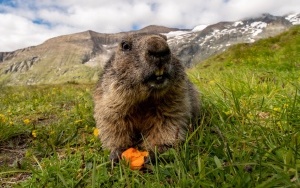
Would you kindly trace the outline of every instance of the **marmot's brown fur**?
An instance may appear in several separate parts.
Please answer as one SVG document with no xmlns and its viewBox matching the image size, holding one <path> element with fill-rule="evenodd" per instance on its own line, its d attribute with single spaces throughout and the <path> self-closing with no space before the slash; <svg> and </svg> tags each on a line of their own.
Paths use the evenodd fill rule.
<svg viewBox="0 0 300 188">
<path fill-rule="evenodd" d="M 110 159 L 117 159 L 123 151 L 130 147 L 137 147 L 151 151 L 157 147 L 157 151 L 162 152 L 169 147 L 173 146 L 179 142 L 185 140 L 186 133 L 192 122 L 196 122 L 200 109 L 198 93 L 188 79 L 185 73 L 183 65 L 179 61 L 171 52 L 169 47 L 166 41 L 166 37 L 161 35 L 132 35 L 123 39 L 120 43 L 115 53 L 106 65 L 94 94 L 95 109 L 94 116 L 96 121 L 96 125 L 100 132 L 99 136 L 103 147 L 111 151 Z"/>
</svg>

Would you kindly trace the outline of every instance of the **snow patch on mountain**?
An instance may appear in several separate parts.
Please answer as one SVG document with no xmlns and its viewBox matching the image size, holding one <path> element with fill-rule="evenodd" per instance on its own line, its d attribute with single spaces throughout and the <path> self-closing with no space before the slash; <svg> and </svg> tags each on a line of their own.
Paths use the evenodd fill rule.
<svg viewBox="0 0 300 188">
<path fill-rule="evenodd" d="M 196 32 L 204 30 L 207 26 L 208 25 L 199 25 L 195 27 L 193 27 L 195 28 L 191 30 L 194 32 Z"/>
<path fill-rule="evenodd" d="M 262 29 L 266 27 L 267 25 L 267 23 L 259 21 L 260 22 L 255 22 L 251 23 L 251 27 L 258 28 L 258 29 Z"/>
<path fill-rule="evenodd" d="M 241 25 L 245 24 L 241 21 L 237 21 L 233 23 L 233 26 L 236 27 L 240 25 Z"/>
<path fill-rule="evenodd" d="M 184 35 L 192 32 L 190 31 L 172 31 L 168 33 L 162 33 L 166 36 L 167 36 L 168 39 L 174 37 L 179 37 L 180 35 Z"/>
<path fill-rule="evenodd" d="M 194 32 L 199 32 L 203 30 L 208 26 L 206 25 L 199 25 L 195 27 L 192 30 L 188 31 L 172 31 L 168 33 L 161 33 L 166 36 L 167 36 L 168 39 L 171 38 L 181 39 L 183 37 L 182 35 L 184 35 L 184 37 L 187 37 L 188 36 Z"/>
<path fill-rule="evenodd" d="M 285 19 L 289 21 L 294 25 L 300 25 L 300 14 L 292 14 L 285 17 Z"/>
</svg>

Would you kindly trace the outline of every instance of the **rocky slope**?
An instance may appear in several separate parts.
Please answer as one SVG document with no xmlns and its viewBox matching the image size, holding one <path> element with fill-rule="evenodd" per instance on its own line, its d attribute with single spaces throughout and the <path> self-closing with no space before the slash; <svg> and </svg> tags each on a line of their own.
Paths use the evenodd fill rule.
<svg viewBox="0 0 300 188">
<path fill-rule="evenodd" d="M 281 17 L 266 14 L 260 17 L 233 22 L 221 22 L 213 25 L 207 26 L 200 25 L 191 30 L 182 30 L 160 26 L 149 26 L 137 31 L 125 32 L 114 34 L 103 34 L 91 31 L 62 36 L 50 39 L 40 45 L 18 50 L 11 52 L 0 52 L 0 84 L 19 85 L 48 84 L 70 82 L 89 82 L 97 80 L 99 72 L 105 63 L 110 57 L 119 40 L 125 35 L 129 33 L 160 33 L 165 34 L 172 49 L 173 53 L 177 55 L 187 67 L 191 66 L 217 53 L 224 51 L 230 46 L 239 43 L 247 43 L 278 34 L 288 29 L 294 25 L 300 24 L 300 14 L 289 15 Z"/>
</svg>

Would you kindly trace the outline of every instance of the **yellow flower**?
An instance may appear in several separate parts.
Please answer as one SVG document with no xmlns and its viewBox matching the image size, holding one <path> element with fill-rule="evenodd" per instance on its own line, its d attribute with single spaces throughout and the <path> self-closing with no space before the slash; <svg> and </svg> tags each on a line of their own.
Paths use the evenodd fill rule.
<svg viewBox="0 0 300 188">
<path fill-rule="evenodd" d="M 99 134 L 99 129 L 97 128 L 96 127 L 93 131 L 94 136 L 96 136 L 96 138 Z"/>
<path fill-rule="evenodd" d="M 246 115 L 248 119 L 253 119 L 254 117 L 252 113 L 250 112 L 248 113 L 246 114 L 248 115 Z"/>
<path fill-rule="evenodd" d="M 207 83 L 210 85 L 213 85 L 217 82 L 215 80 L 211 80 Z"/>
<path fill-rule="evenodd" d="M 229 111 L 223 112 L 228 116 L 232 114 L 232 110 L 227 110 Z"/>
<path fill-rule="evenodd" d="M 75 123 L 76 124 L 80 123 L 84 120 L 76 120 Z"/>
<path fill-rule="evenodd" d="M 26 119 L 22 121 L 25 122 L 23 123 L 27 125 L 31 122 L 30 119 Z"/>
<path fill-rule="evenodd" d="M 37 131 L 35 130 L 32 131 L 32 135 L 35 139 L 37 136 Z"/>
<path fill-rule="evenodd" d="M 5 122 L 6 122 L 6 118 L 5 115 L 1 114 L 0 115 L 0 121 Z"/>
<path fill-rule="evenodd" d="M 275 107 L 272 109 L 276 112 L 281 112 L 281 108 Z"/>
</svg>

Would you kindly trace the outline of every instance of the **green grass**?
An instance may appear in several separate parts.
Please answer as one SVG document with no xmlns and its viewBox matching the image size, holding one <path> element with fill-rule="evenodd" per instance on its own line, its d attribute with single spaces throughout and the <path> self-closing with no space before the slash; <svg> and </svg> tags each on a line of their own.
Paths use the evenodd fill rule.
<svg viewBox="0 0 300 188">
<path fill-rule="evenodd" d="M 133 171 L 124 163 L 112 165 L 108 158 L 109 152 L 102 150 L 100 141 L 93 134 L 95 123 L 93 117 L 93 103 L 91 95 L 94 86 L 77 84 L 27 87 L 0 87 L 0 186 L 5 187 L 141 187 L 276 187 L 299 187 L 300 153 L 300 85 L 299 46 L 299 27 L 296 27 L 282 35 L 252 44 L 235 46 L 227 52 L 210 59 L 189 71 L 190 78 L 197 86 L 202 94 L 201 98 L 203 102 L 202 112 L 203 116 L 197 129 L 187 135 L 185 143 L 168 151 L 157 158 L 157 163 L 148 166 L 150 172 Z"/>
</svg>

